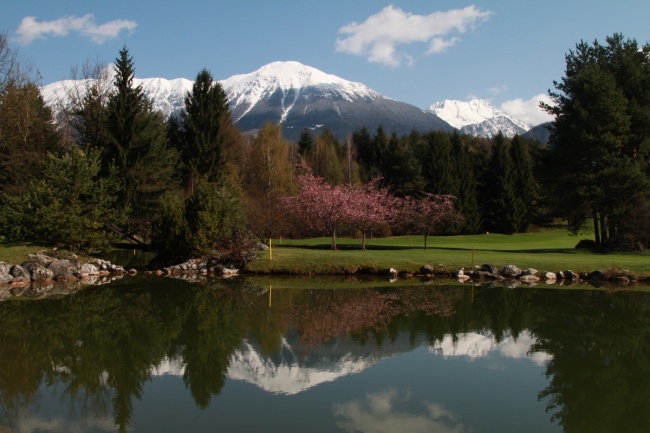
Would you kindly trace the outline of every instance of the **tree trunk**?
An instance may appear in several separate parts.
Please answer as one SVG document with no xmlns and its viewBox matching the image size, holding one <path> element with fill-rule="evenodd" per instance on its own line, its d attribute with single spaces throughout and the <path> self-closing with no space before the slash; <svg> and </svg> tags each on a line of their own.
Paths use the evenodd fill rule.
<svg viewBox="0 0 650 433">
<path fill-rule="evenodd" d="M 594 229 L 595 241 L 597 247 L 600 247 L 601 243 L 600 233 L 599 228 L 599 222 L 597 212 L 594 210 L 592 213 L 593 225 Z"/>
<path fill-rule="evenodd" d="M 605 215 L 601 212 L 600 215 L 600 221 L 601 243 L 605 243 L 606 242 L 608 238 L 607 227 L 607 220 Z"/>
<path fill-rule="evenodd" d="M 366 232 L 364 231 L 362 231 L 362 249 L 365 250 L 366 248 Z"/>
<path fill-rule="evenodd" d="M 336 235 L 336 229 L 333 229 L 332 236 L 332 248 L 333 250 L 337 250 Z"/>
<path fill-rule="evenodd" d="M 424 236 L 424 249 L 427 250 L 427 243 L 428 237 L 428 233 L 425 233 Z"/>
</svg>

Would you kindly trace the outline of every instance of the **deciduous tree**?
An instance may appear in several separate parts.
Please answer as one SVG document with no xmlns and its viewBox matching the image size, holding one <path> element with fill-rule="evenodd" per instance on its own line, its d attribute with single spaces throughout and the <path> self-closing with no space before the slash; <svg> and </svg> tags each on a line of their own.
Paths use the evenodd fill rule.
<svg viewBox="0 0 650 433">
<path fill-rule="evenodd" d="M 281 202 L 287 211 L 291 213 L 303 224 L 309 229 L 319 233 L 329 233 L 332 237 L 332 249 L 337 249 L 336 238 L 336 231 L 346 220 L 346 207 L 349 201 L 344 189 L 339 186 L 331 185 L 322 177 L 315 176 L 304 161 L 301 167 L 302 172 L 296 178 L 300 191 L 295 195 L 281 197 Z"/>
<path fill-rule="evenodd" d="M 424 236 L 424 250 L 428 247 L 427 241 L 429 236 L 438 233 L 443 233 L 461 225 L 463 220 L 462 214 L 457 211 L 454 206 L 455 197 L 448 195 L 436 195 L 427 193 L 424 198 L 418 199 L 411 197 L 407 197 L 403 198 L 398 206 L 400 210 L 400 216 L 401 224 L 409 230 Z"/>
<path fill-rule="evenodd" d="M 362 237 L 362 249 L 366 250 L 366 238 L 369 231 L 378 229 L 391 224 L 395 221 L 400 209 L 399 202 L 390 192 L 388 187 L 379 187 L 380 177 L 364 185 L 341 186 L 347 202 L 344 209 L 345 213 L 344 218 L 345 223 L 358 231 Z"/>
</svg>

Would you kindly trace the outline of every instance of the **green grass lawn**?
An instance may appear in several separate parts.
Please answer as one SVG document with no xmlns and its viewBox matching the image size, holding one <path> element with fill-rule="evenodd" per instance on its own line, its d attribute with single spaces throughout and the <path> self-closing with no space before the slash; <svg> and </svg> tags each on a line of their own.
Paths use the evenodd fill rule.
<svg viewBox="0 0 650 433">
<path fill-rule="evenodd" d="M 249 265 L 249 271 L 265 273 L 308 274 L 330 274 L 353 273 L 361 270 L 380 273 L 392 268 L 402 271 L 417 272 L 425 263 L 447 271 L 457 270 L 462 267 L 469 269 L 473 265 L 492 264 L 500 267 L 510 264 L 523 268 L 533 267 L 541 272 L 551 271 L 555 272 L 568 269 L 578 272 L 590 272 L 597 269 L 621 268 L 629 270 L 640 276 L 650 276 L 650 254 L 602 254 L 573 249 L 582 237 L 569 236 L 565 229 L 554 229 L 531 233 L 512 235 L 489 234 L 466 236 L 430 237 L 428 243 L 429 249 L 423 250 L 423 236 L 410 236 L 368 239 L 367 250 L 361 250 L 359 239 L 338 238 L 337 242 L 339 250 L 330 250 L 331 238 L 317 238 L 302 240 L 273 240 L 272 261 L 269 252 L 265 252 L 254 262 Z"/>
<path fill-rule="evenodd" d="M 27 260 L 29 254 L 33 254 L 42 250 L 47 249 L 47 247 L 28 243 L 21 243 L 7 242 L 4 238 L 0 238 L 0 260 L 12 264 L 20 264 Z"/>
</svg>

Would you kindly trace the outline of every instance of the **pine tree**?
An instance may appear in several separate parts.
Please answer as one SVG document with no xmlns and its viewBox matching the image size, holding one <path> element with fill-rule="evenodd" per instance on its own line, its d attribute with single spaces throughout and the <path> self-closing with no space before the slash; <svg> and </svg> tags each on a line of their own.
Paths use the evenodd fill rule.
<svg viewBox="0 0 650 433">
<path fill-rule="evenodd" d="M 222 173 L 224 162 L 224 150 L 227 137 L 226 131 L 231 120 L 227 97 L 221 85 L 215 81 L 208 70 L 202 69 L 198 74 L 193 85 L 192 92 L 187 94 L 185 98 L 185 110 L 182 114 L 182 141 L 179 146 L 180 155 L 186 170 L 186 181 L 191 192 L 198 176 L 205 176 L 210 183 L 216 181 Z"/>
<path fill-rule="evenodd" d="M 538 217 L 539 195 L 539 190 L 533 174 L 533 163 L 530 151 L 530 146 L 527 140 L 517 135 L 511 141 L 510 149 L 513 165 L 515 193 L 518 199 L 516 202 L 522 206 L 522 220 L 518 230 L 520 232 L 527 232 L 530 226 Z"/>
<path fill-rule="evenodd" d="M 458 182 L 458 191 L 456 195 L 457 199 L 455 203 L 457 209 L 463 216 L 463 227 L 461 231 L 464 233 L 473 234 L 480 232 L 482 223 L 481 218 L 481 213 L 477 197 L 477 192 L 478 186 L 476 177 L 469 153 L 469 150 L 458 131 L 454 131 L 451 138 L 453 152 L 455 165 L 455 171 Z"/>
<path fill-rule="evenodd" d="M 493 151 L 488 169 L 488 182 L 485 186 L 486 201 L 484 205 L 485 211 L 484 215 L 485 219 L 484 223 L 487 230 L 499 233 L 511 234 L 516 232 L 522 220 L 521 207 L 517 202 L 514 186 L 514 172 L 508 144 L 500 131 L 493 139 Z"/>
<path fill-rule="evenodd" d="M 459 180 L 454 171 L 454 156 L 449 134 L 445 132 L 435 132 L 429 132 L 426 136 L 426 144 L 422 162 L 422 168 L 427 184 L 426 188 L 427 192 L 434 194 L 447 194 L 457 196 L 459 187 Z"/>
<path fill-rule="evenodd" d="M 133 61 L 125 46 L 116 60 L 114 85 L 116 89 L 108 101 L 106 123 L 109 139 L 103 158 L 103 171 L 105 175 L 113 175 L 122 181 L 120 204 L 126 208 L 130 208 L 132 217 L 143 218 L 154 218 L 157 214 L 157 208 L 163 193 L 173 186 L 172 177 L 178 154 L 167 146 L 166 133 L 166 126 L 161 114 L 153 109 L 151 102 L 145 96 L 141 86 L 133 87 L 134 72 Z"/>
<path fill-rule="evenodd" d="M 106 223 L 119 224 L 124 221 L 124 214 L 115 206 L 117 186 L 113 179 L 102 178 L 98 176 L 100 165 L 98 151 L 84 152 L 75 148 L 66 154 L 59 156 L 49 153 L 41 177 L 30 182 L 26 194 L 9 197 L 7 202 L 0 212 L 0 227 L 7 238 L 39 242 L 51 245 L 58 245 L 76 252 L 93 253 L 108 247 L 114 235 L 105 228 Z"/>
<path fill-rule="evenodd" d="M 313 138 L 311 133 L 309 129 L 304 128 L 300 135 L 299 142 L 298 140 L 299 153 L 302 155 L 306 155 L 310 150 L 313 144 Z"/>
<path fill-rule="evenodd" d="M 383 174 L 382 184 L 390 189 L 393 194 L 399 197 L 411 196 L 414 197 L 421 197 L 424 192 L 425 180 L 421 174 L 421 167 L 407 141 L 402 142 L 396 134 L 392 134 L 383 153 L 382 175 Z"/>
</svg>

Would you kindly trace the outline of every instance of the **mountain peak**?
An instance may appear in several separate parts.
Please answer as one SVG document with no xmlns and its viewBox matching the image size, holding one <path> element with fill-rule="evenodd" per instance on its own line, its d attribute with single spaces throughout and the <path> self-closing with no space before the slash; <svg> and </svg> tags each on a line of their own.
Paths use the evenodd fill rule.
<svg viewBox="0 0 650 433">
<path fill-rule="evenodd" d="M 280 91 L 281 96 L 283 113 L 282 120 L 286 118 L 293 105 L 300 99 L 304 90 L 308 88 L 317 88 L 324 94 L 351 101 L 357 98 L 366 98 L 375 99 L 382 96 L 361 83 L 352 82 L 324 72 L 296 61 L 277 61 L 263 66 L 252 73 L 235 75 L 222 81 L 222 85 L 233 105 L 246 108 L 235 117 L 239 120 L 263 100 Z"/>
<path fill-rule="evenodd" d="M 235 75 L 221 82 L 224 87 L 230 87 L 239 83 L 247 83 L 255 81 L 267 84 L 272 84 L 284 90 L 302 88 L 315 85 L 324 84 L 331 84 L 346 85 L 350 82 L 334 75 L 325 73 L 313 67 L 305 65 L 296 61 L 276 61 L 263 66 L 251 73 Z"/>
<path fill-rule="evenodd" d="M 493 106 L 489 101 L 476 98 L 467 101 L 451 100 L 446 100 L 438 102 L 430 106 L 427 111 L 435 114 L 453 127 L 471 135 L 476 135 L 490 137 L 500 130 L 506 136 L 511 137 L 517 134 L 521 134 L 529 130 L 531 126 L 524 122 L 514 119 L 509 115 Z"/>
</svg>

